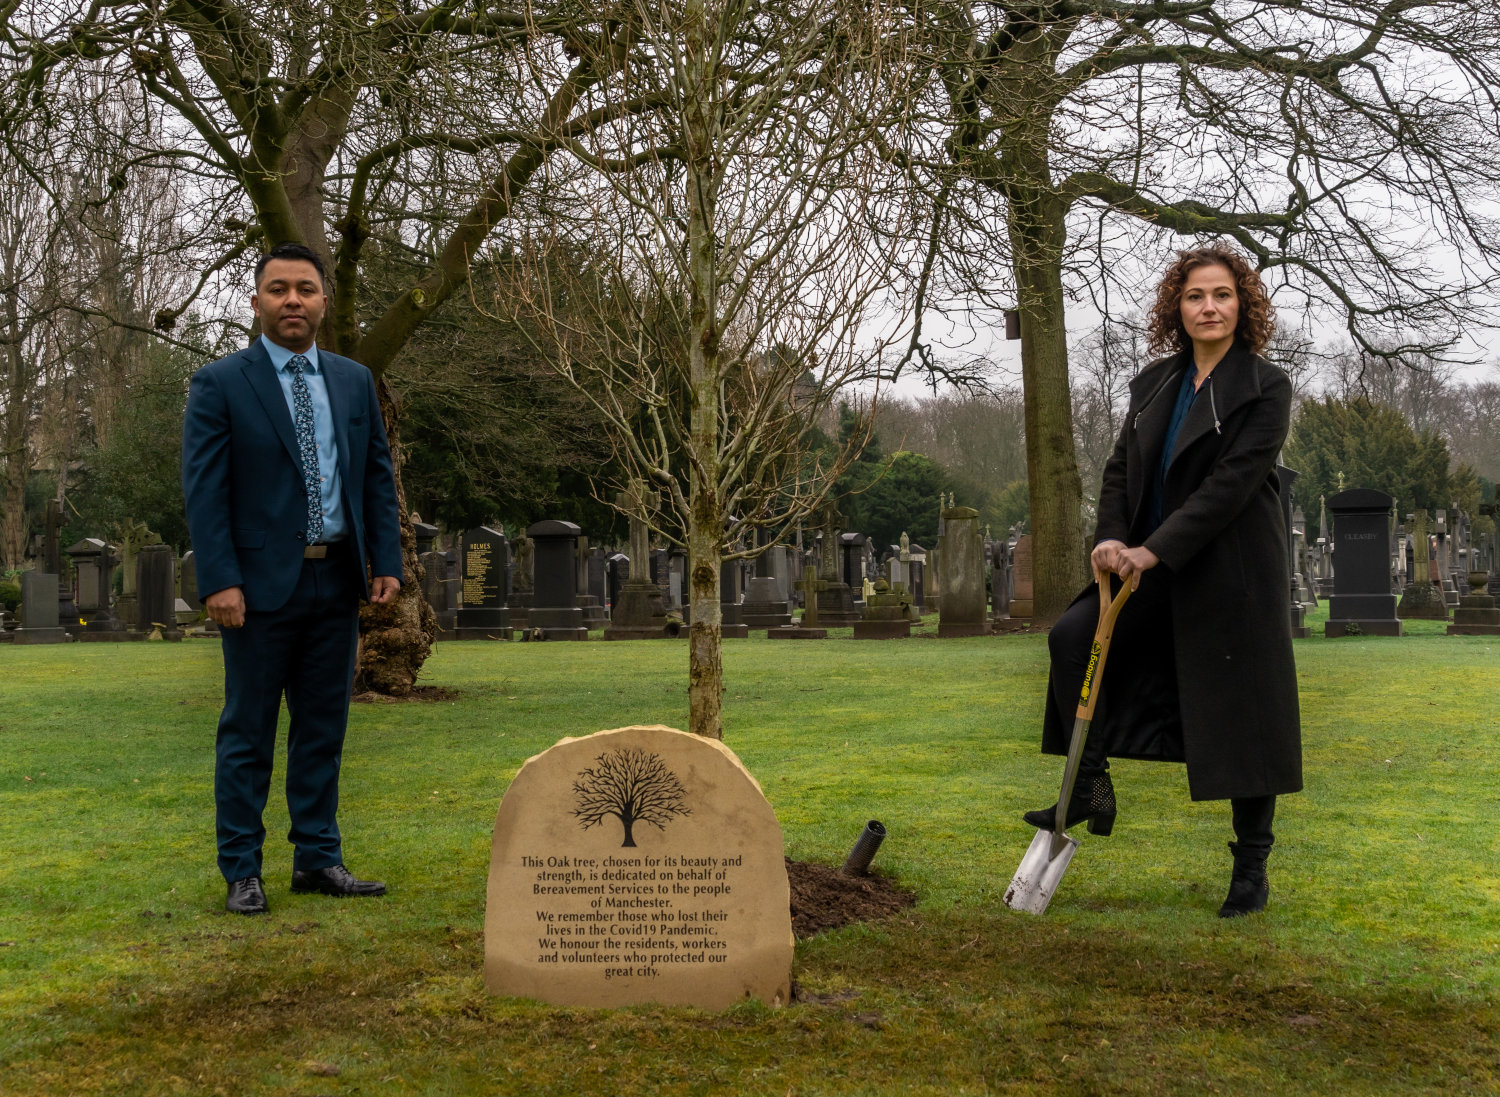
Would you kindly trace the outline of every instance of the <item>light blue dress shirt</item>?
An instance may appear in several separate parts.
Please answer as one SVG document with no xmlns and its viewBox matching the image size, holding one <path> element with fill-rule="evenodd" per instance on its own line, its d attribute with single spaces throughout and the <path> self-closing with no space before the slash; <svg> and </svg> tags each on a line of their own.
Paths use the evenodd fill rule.
<svg viewBox="0 0 1500 1097">
<path fill-rule="evenodd" d="M 310 364 L 303 372 L 313 407 L 316 442 L 322 493 L 323 541 L 335 541 L 347 537 L 347 523 L 343 503 L 331 404 L 328 396 L 326 380 L 318 355 L 318 349 L 315 345 L 303 354 Z M 270 358 L 294 423 L 296 416 L 291 373 L 287 366 L 295 353 L 274 343 L 263 335 L 259 338 Z"/>
</svg>

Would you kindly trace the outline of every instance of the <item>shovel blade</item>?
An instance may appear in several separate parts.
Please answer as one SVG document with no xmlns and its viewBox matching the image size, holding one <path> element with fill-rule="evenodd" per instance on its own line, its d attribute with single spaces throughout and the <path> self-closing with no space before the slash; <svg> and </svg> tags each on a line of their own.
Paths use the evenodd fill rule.
<svg viewBox="0 0 1500 1097">
<path fill-rule="evenodd" d="M 1016 910 L 1037 914 L 1044 913 L 1078 847 L 1077 840 L 1063 835 L 1063 848 L 1056 856 L 1052 856 L 1053 832 L 1039 829 L 1002 899 L 1005 905 Z"/>
</svg>

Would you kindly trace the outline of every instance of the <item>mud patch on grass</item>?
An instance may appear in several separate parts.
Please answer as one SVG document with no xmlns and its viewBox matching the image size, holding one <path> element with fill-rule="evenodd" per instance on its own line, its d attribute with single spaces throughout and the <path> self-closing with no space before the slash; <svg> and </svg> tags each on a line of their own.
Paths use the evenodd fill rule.
<svg viewBox="0 0 1500 1097">
<path fill-rule="evenodd" d="M 396 696 L 369 691 L 356 694 L 352 697 L 353 703 L 367 704 L 432 703 L 459 700 L 463 695 L 462 691 L 436 686 L 416 686 L 404 695 Z"/>
<path fill-rule="evenodd" d="M 794 935 L 800 939 L 851 924 L 883 918 L 914 905 L 917 897 L 886 878 L 875 875 L 860 877 L 847 876 L 831 866 L 787 859 L 786 864 L 791 892 L 791 910 Z"/>
</svg>

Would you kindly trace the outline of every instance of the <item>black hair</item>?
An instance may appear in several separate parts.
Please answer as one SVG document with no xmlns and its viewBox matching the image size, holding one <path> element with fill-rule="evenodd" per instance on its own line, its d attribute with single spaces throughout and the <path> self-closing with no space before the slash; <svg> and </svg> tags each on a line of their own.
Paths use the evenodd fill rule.
<svg viewBox="0 0 1500 1097">
<path fill-rule="evenodd" d="M 293 242 L 285 242 L 275 246 L 259 258 L 254 273 L 254 284 L 258 291 L 264 269 L 272 259 L 282 259 L 303 260 L 311 263 L 317 271 L 320 283 L 326 290 L 326 276 L 323 261 L 317 253 L 305 245 Z"/>
</svg>

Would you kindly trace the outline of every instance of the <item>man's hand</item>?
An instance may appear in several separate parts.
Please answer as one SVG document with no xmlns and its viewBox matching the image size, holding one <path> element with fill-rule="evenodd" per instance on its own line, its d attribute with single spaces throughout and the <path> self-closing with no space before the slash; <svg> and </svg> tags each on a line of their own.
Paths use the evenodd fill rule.
<svg viewBox="0 0 1500 1097">
<path fill-rule="evenodd" d="M 1122 579 L 1130 581 L 1132 591 L 1138 589 L 1141 574 L 1160 563 L 1157 555 L 1143 546 L 1128 548 L 1119 540 L 1107 540 L 1096 545 L 1091 555 L 1091 561 L 1096 577 L 1105 572 L 1113 572 L 1120 575 Z"/>
<path fill-rule="evenodd" d="M 394 600 L 401 587 L 401 583 L 399 579 L 389 576 L 374 576 L 371 583 L 370 602 L 376 605 L 386 604 Z"/>
<path fill-rule="evenodd" d="M 216 592 L 208 596 L 204 604 L 210 618 L 222 628 L 238 628 L 243 626 L 245 619 L 245 603 L 242 586 L 234 586 Z"/>
</svg>

